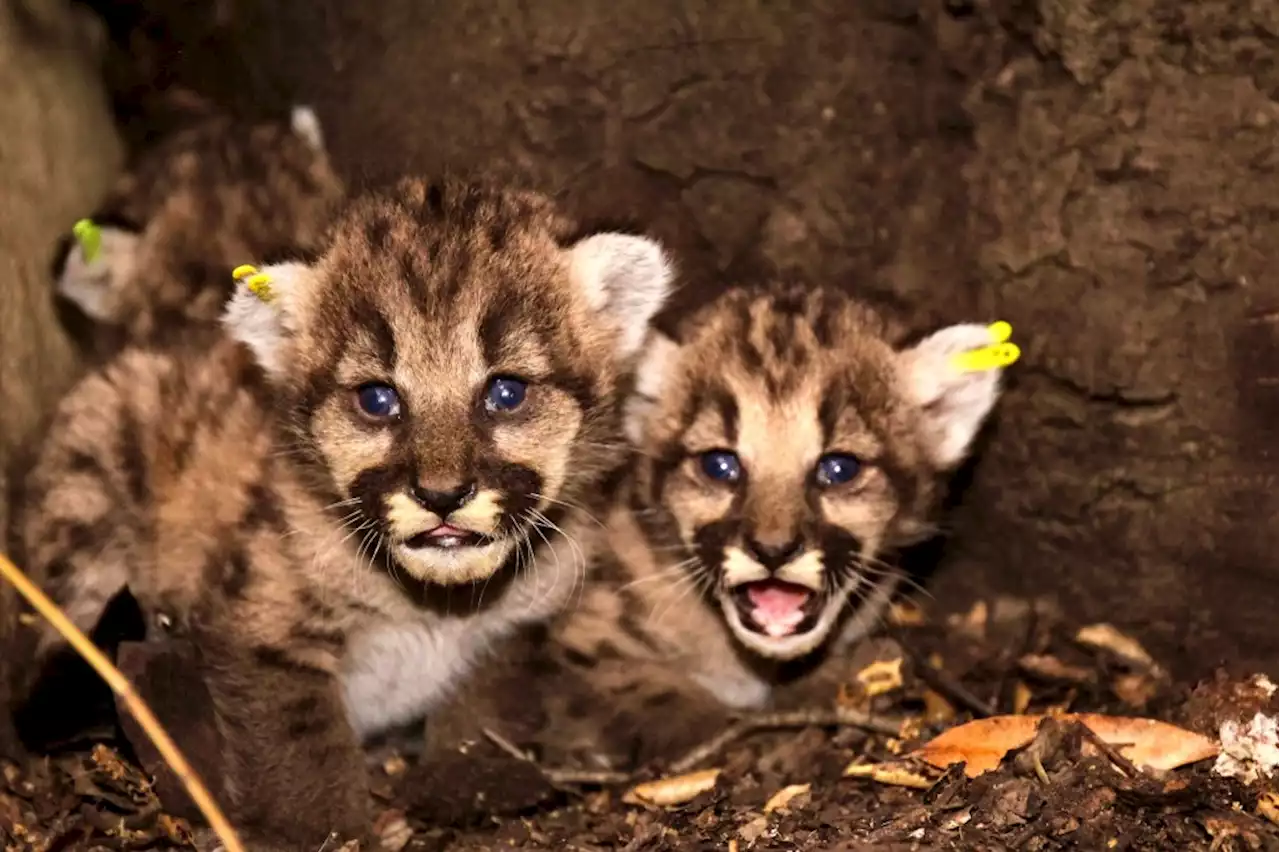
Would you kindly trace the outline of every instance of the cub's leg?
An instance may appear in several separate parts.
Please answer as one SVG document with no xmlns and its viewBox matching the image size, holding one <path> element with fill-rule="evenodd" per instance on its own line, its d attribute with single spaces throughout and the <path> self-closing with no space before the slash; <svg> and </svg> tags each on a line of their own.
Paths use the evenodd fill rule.
<svg viewBox="0 0 1280 852">
<path fill-rule="evenodd" d="M 109 605 L 129 583 L 131 568 L 140 558 L 137 526 L 145 512 L 133 491 L 143 491 L 141 472 L 133 489 L 120 453 L 123 435 L 117 413 L 109 403 L 112 389 L 102 377 L 91 377 L 83 385 L 89 400 L 68 399 L 55 421 L 55 427 L 27 476 L 17 479 L 12 496 L 12 518 L 7 551 L 17 565 L 61 607 L 77 627 L 91 635 Z M 21 708 L 18 725 L 31 745 L 39 747 L 79 733 L 110 701 L 105 688 L 48 623 L 41 619 L 15 629 L 19 634 L 10 675 L 15 708 Z"/>
<path fill-rule="evenodd" d="M 206 678 L 222 745 L 220 767 L 197 767 L 229 810 L 228 816 L 245 834 L 250 847 L 315 852 L 334 831 L 345 840 L 371 841 L 372 819 L 369 806 L 369 790 L 363 753 L 346 714 L 339 680 L 320 659 L 331 656 L 327 651 L 263 645 L 250 647 L 228 644 L 218 637 L 201 642 Z"/>
</svg>

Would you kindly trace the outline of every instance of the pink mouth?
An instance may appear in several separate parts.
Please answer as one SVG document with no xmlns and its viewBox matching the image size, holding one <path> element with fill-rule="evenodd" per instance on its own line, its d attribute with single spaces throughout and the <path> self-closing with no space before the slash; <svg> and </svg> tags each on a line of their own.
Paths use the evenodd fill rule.
<svg viewBox="0 0 1280 852">
<path fill-rule="evenodd" d="M 814 612 L 817 595 L 807 587 L 783 581 L 770 579 L 742 584 L 734 589 L 735 602 L 743 615 L 745 626 L 774 638 L 779 638 L 799 633 L 802 626 L 807 628 L 814 619 Z"/>
<path fill-rule="evenodd" d="M 446 523 L 438 526 L 428 531 L 415 535 L 404 542 L 406 546 L 415 549 L 429 547 L 444 549 L 452 549 L 469 546 L 479 546 L 487 542 L 488 538 L 476 532 L 452 526 Z"/>
</svg>

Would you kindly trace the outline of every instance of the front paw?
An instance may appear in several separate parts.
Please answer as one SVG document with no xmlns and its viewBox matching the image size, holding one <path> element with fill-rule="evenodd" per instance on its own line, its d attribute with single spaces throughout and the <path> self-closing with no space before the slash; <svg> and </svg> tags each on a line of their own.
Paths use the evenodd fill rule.
<svg viewBox="0 0 1280 852">
<path fill-rule="evenodd" d="M 206 679 L 215 712 L 221 747 L 221 778 L 214 784 L 220 800 L 227 803 L 228 817 L 249 836 L 273 848 L 317 850 L 331 834 L 364 842 L 371 837 L 372 817 L 367 770 L 358 740 L 347 720 L 338 680 L 328 672 L 306 666 L 282 652 L 239 654 L 205 665 Z"/>
</svg>

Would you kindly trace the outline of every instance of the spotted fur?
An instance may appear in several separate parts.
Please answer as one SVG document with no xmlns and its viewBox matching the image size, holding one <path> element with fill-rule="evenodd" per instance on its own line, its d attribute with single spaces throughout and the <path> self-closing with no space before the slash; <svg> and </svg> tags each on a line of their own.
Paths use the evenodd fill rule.
<svg viewBox="0 0 1280 852">
<path fill-rule="evenodd" d="M 542 196 L 463 182 L 406 180 L 391 190 L 359 198 L 339 218 L 318 260 L 263 267 L 272 284 L 269 301 L 238 289 L 225 311 L 228 336 L 204 352 L 131 348 L 68 395 L 31 476 L 16 526 L 24 560 L 82 628 L 93 624 L 109 600 L 127 585 L 154 626 L 196 637 L 224 741 L 222 794 L 241 822 L 295 847 L 316 849 L 330 829 L 358 834 L 368 827 L 360 739 L 425 713 L 501 635 L 558 611 L 582 579 L 583 557 L 612 472 L 623 457 L 621 399 L 644 327 L 667 295 L 671 272 L 661 248 L 643 237 L 608 233 L 579 237 Z M 359 407 L 360 391 L 374 381 L 396 389 L 402 406 L 397 417 L 375 422 Z M 487 408 L 485 390 L 494 375 L 527 381 L 524 403 L 510 411 Z M 423 536 L 444 525 L 477 538 L 469 544 L 424 546 Z M 463 492 L 447 509 L 422 493 Z"/>
<path fill-rule="evenodd" d="M 984 325 L 954 325 L 910 346 L 902 327 L 833 288 L 774 285 L 734 289 L 679 325 L 674 337 L 652 334 L 629 406 L 628 431 L 639 452 L 624 493 L 607 523 L 611 559 L 596 572 L 580 605 L 557 622 L 554 641 L 573 666 L 617 683 L 619 672 L 670 693 L 673 679 L 729 708 L 758 708 L 772 702 L 777 685 L 800 669 L 816 666 L 875 626 L 899 579 L 890 559 L 895 550 L 929 535 L 947 474 L 962 460 L 999 394 L 999 371 L 964 373 L 949 364 L 951 354 L 990 343 Z M 754 620 L 770 589 L 782 589 L 805 605 L 773 634 Z M 736 482 L 718 481 L 707 473 L 703 460 L 709 451 L 732 452 L 742 468 Z M 824 481 L 820 464 L 834 453 L 855 458 L 857 474 L 847 482 Z"/>
<path fill-rule="evenodd" d="M 69 234 L 59 246 L 54 266 L 57 293 L 89 321 L 89 341 L 99 355 L 108 355 L 126 343 L 153 343 L 186 335 L 194 328 L 215 328 L 231 289 L 230 269 L 248 260 L 306 256 L 316 250 L 329 214 L 342 195 L 342 184 L 329 163 L 314 115 L 300 107 L 289 124 L 277 121 L 249 125 L 224 116 L 205 117 L 147 149 L 129 171 L 122 175 L 91 218 L 102 230 L 101 250 L 91 263 Z"/>
</svg>

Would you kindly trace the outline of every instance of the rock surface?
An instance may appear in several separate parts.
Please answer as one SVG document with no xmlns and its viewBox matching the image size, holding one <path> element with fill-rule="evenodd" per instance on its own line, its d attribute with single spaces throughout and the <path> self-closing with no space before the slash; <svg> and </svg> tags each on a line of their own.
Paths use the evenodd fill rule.
<svg viewBox="0 0 1280 852">
<path fill-rule="evenodd" d="M 49 271 L 55 241 L 99 199 L 120 166 L 122 151 L 93 54 L 94 23 L 87 16 L 59 0 L 28 0 L 0 5 L 0 76 L 5 82 L 0 104 L 0 125 L 10 130 L 0 136 L 0 487 L 5 483 L 5 470 L 19 447 L 33 431 L 74 377 L 76 358 L 55 317 Z M 10 626 L 14 591 L 0 581 L 0 644 Z M 0 529 L 7 528 L 7 488 L 0 488 Z M 6 706 L 4 661 L 0 659 L 0 706 Z M 7 714 L 0 714 L 0 753 L 6 737 Z"/>
<path fill-rule="evenodd" d="M 1262 0 L 1117 0 L 953 0 L 745 3 L 675 0 L 623 5 L 571 0 L 477 2 L 294 0 L 255 7 L 229 0 L 193 11 L 153 1 L 130 5 L 140 21 L 129 55 L 148 57 L 143 72 L 113 71 L 122 100 L 150 73 L 253 112 L 306 102 L 316 106 L 337 161 L 352 180 L 453 165 L 509 173 L 561 192 L 582 210 L 641 218 L 681 254 L 689 300 L 698 300 L 762 257 L 798 274 L 839 282 L 917 310 L 925 323 L 966 318 L 1010 320 L 1026 353 L 953 526 L 957 532 L 929 589 L 947 609 L 996 591 L 1054 595 L 1078 618 L 1110 621 L 1139 635 L 1152 653 L 1186 675 L 1206 675 L 1219 662 L 1276 672 L 1276 565 L 1277 11 Z M 136 35 L 159 19 L 182 41 L 141 51 Z"/>
</svg>

